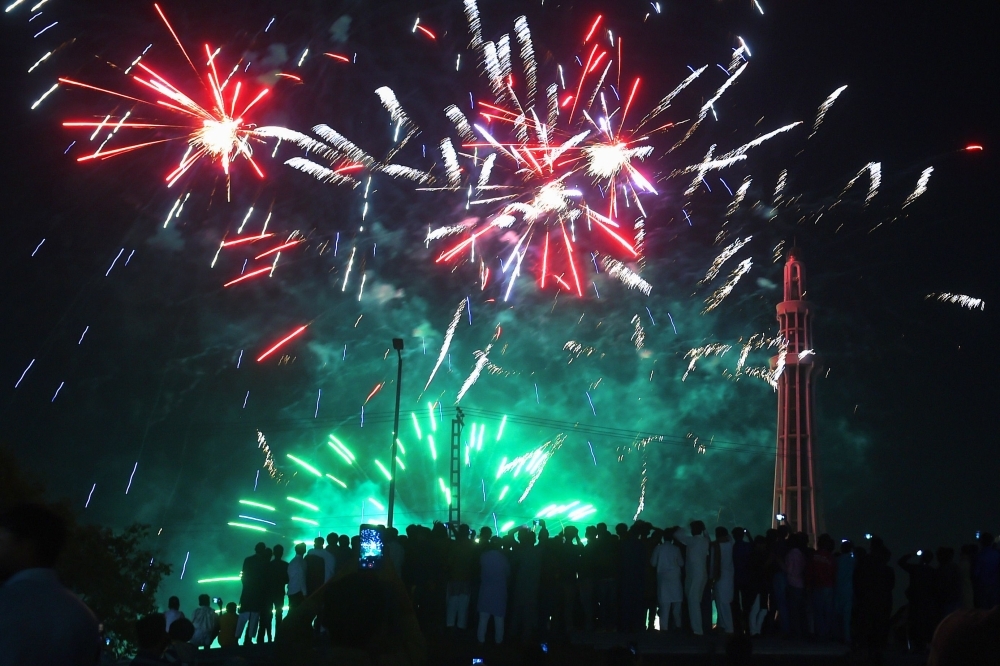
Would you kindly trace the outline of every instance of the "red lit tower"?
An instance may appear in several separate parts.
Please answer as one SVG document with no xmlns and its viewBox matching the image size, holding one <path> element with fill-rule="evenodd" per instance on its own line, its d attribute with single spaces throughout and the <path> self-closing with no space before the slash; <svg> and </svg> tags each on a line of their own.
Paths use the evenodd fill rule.
<svg viewBox="0 0 1000 666">
<path fill-rule="evenodd" d="M 817 368 L 812 339 L 812 324 L 813 306 L 806 299 L 805 273 L 800 250 L 791 248 L 784 269 L 784 299 L 776 308 L 781 335 L 787 343 L 783 370 L 777 380 L 778 409 L 777 414 L 777 441 L 772 519 L 777 527 L 779 513 L 785 515 L 785 522 L 792 531 L 806 533 L 813 544 L 822 527 L 822 519 L 817 503 L 818 486 L 815 464 L 816 439 L 815 433 L 813 377 Z M 778 355 L 770 361 L 775 368 L 782 361 Z"/>
</svg>

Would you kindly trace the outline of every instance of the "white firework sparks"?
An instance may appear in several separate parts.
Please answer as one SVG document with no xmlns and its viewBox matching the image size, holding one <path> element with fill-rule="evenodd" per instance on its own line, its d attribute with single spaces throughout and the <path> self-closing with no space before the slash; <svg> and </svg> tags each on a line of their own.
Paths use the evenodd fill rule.
<svg viewBox="0 0 1000 666">
<path fill-rule="evenodd" d="M 447 178 L 450 187 L 457 188 L 461 185 L 461 170 L 459 166 L 456 152 L 450 138 L 446 138 L 441 141 L 440 148 L 444 161 Z"/>
<path fill-rule="evenodd" d="M 695 369 L 698 359 L 710 356 L 722 356 L 732 349 L 731 345 L 720 343 L 714 343 L 689 350 L 684 357 L 690 359 L 689 364 L 681 379 L 682 382 L 686 380 L 689 375 Z"/>
<path fill-rule="evenodd" d="M 902 206 L 904 209 L 911 204 L 918 198 L 926 192 L 929 181 L 934 169 L 933 167 L 928 167 L 922 171 L 914 191 L 907 197 Z"/>
<path fill-rule="evenodd" d="M 741 278 L 752 268 L 752 260 L 749 258 L 741 262 L 728 278 L 725 284 L 719 287 L 706 301 L 706 306 L 701 313 L 705 314 L 717 308 L 721 303 L 732 291 Z"/>
<path fill-rule="evenodd" d="M 826 115 L 838 97 L 849 87 L 845 84 L 836 90 L 819 106 L 812 130 L 808 138 L 810 138 L 816 134 Z"/>
<path fill-rule="evenodd" d="M 477 360 L 470 374 L 466 379 L 459 391 L 456 397 L 456 405 L 459 404 L 468 391 L 477 381 L 483 370 L 489 362 L 488 355 L 492 348 L 493 343 L 489 343 L 485 350 L 477 350 L 474 354 Z"/>
<path fill-rule="evenodd" d="M 713 281 L 717 276 L 722 266 L 743 247 L 753 239 L 751 235 L 742 240 L 738 239 L 726 247 L 714 261 L 704 277 L 698 284 L 701 285 Z"/>
<path fill-rule="evenodd" d="M 456 328 L 467 303 L 466 299 L 462 299 L 459 304 L 447 329 L 439 356 L 425 385 L 424 392 L 428 388 L 445 357 L 450 347 Z"/>
<path fill-rule="evenodd" d="M 746 195 L 753 180 L 748 176 L 737 190 L 733 200 L 727 209 L 726 217 L 731 217 L 738 209 L 742 201 Z"/>
<path fill-rule="evenodd" d="M 840 194 L 837 201 L 830 207 L 837 206 L 842 198 L 853 186 L 859 179 L 867 173 L 869 176 L 869 190 L 865 199 L 864 206 L 866 207 L 876 195 L 881 184 L 881 162 L 870 162 L 858 172 L 856 176 L 851 179 Z"/>
<path fill-rule="evenodd" d="M 597 144 L 586 146 L 583 150 L 587 160 L 587 174 L 598 179 L 607 179 L 616 177 L 625 169 L 629 168 L 632 158 L 644 159 L 653 153 L 653 146 L 642 146 L 630 148 L 624 143 L 619 142 L 612 144 Z"/>
<path fill-rule="evenodd" d="M 626 266 L 623 262 L 604 256 L 603 261 L 605 269 L 610 276 L 621 281 L 626 286 L 631 289 L 636 289 L 648 296 L 651 294 L 652 285 Z"/>
<path fill-rule="evenodd" d="M 938 301 L 956 304 L 971 310 L 977 309 L 981 310 L 985 310 L 985 302 L 981 299 L 965 295 L 944 292 L 942 293 L 932 293 L 925 297 L 927 299 L 934 299 Z"/>
</svg>

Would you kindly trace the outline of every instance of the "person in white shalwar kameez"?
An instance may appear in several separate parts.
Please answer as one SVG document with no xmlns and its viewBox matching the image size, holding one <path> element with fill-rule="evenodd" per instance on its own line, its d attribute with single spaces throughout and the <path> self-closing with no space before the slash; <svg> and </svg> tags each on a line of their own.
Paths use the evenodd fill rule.
<svg viewBox="0 0 1000 666">
<path fill-rule="evenodd" d="M 680 548 L 672 543 L 676 527 L 666 531 L 663 542 L 656 546 L 651 557 L 651 565 L 656 568 L 657 576 L 657 598 L 660 618 L 659 629 L 663 631 L 669 630 L 670 618 L 673 617 L 674 626 L 679 629 L 681 625 L 681 614 L 683 598 L 682 571 L 684 564 Z"/>
<path fill-rule="evenodd" d="M 705 524 L 701 521 L 695 521 L 690 524 L 691 532 L 690 537 L 679 529 L 675 532 L 675 538 L 686 546 L 685 571 L 685 593 L 687 600 L 692 632 L 699 636 L 703 635 L 701 603 L 708 577 L 707 562 L 710 542 L 705 533 Z"/>
<path fill-rule="evenodd" d="M 715 529 L 716 541 L 712 543 L 711 554 L 711 567 L 713 582 L 713 596 L 717 611 L 718 623 L 723 629 L 726 634 L 734 634 L 734 629 L 731 604 L 734 594 L 734 566 L 732 554 L 733 548 L 733 543 L 726 528 L 720 526 Z"/>
</svg>

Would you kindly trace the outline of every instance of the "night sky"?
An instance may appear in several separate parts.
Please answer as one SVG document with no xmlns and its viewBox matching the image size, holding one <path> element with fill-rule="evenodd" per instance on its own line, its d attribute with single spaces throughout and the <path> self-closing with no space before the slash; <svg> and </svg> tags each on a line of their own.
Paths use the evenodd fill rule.
<svg viewBox="0 0 1000 666">
<path fill-rule="evenodd" d="M 26 2 L 2 18 L 3 75 L 5 284 L 0 362 L 0 429 L 4 442 L 55 497 L 67 497 L 87 520 L 118 527 L 138 519 L 158 529 L 161 557 L 178 566 L 162 590 L 189 599 L 202 590 L 195 579 L 234 575 L 256 540 L 286 543 L 316 534 L 299 516 L 319 522 L 321 531 L 354 532 L 362 518 L 383 522 L 387 483 L 374 462 L 388 463 L 396 366 L 390 339 L 405 339 L 400 438 L 407 451 L 398 477 L 397 524 L 446 518 L 447 442 L 456 395 L 487 344 L 497 373 L 485 372 L 460 403 L 484 438 L 463 474 L 463 520 L 474 525 L 528 521 L 552 503 L 597 509 L 579 522 L 631 521 L 644 491 L 642 518 L 664 525 L 697 519 L 760 531 L 769 526 L 776 398 L 770 386 L 753 376 L 734 377 L 740 343 L 758 332 L 774 336 L 783 262 L 772 258 L 777 243 L 802 247 L 815 316 L 815 347 L 828 374 L 817 383 L 819 461 L 827 529 L 837 537 L 880 533 L 894 551 L 970 541 L 977 529 L 993 530 L 998 499 L 996 302 L 997 65 L 991 31 L 998 17 L 986 2 L 811 3 L 749 0 L 662 2 L 662 14 L 641 2 L 482 2 L 484 38 L 498 39 L 521 13 L 528 17 L 543 86 L 555 80 L 555 64 L 570 67 L 588 27 L 598 13 L 625 45 L 623 78 L 644 77 L 636 108 L 645 112 L 689 74 L 688 66 L 710 66 L 662 118 L 678 122 L 692 117 L 721 84 L 740 35 L 753 51 L 747 68 L 688 143 L 668 154 L 684 127 L 656 138 L 643 171 L 658 178 L 700 161 L 712 143 L 720 154 L 797 119 L 804 125 L 749 152 L 746 162 L 708 175 L 707 186 L 684 198 L 690 175 L 656 182 L 660 195 L 642 197 L 648 214 L 642 276 L 654 287 L 648 297 L 594 270 L 589 251 L 625 260 L 604 237 L 579 233 L 585 298 L 539 285 L 527 270 L 504 303 L 505 282 L 479 289 L 479 255 L 494 267 L 511 249 L 500 239 L 477 246 L 477 264 L 433 262 L 452 239 L 423 244 L 428 229 L 468 220 L 464 192 L 418 192 L 411 183 L 374 174 L 363 224 L 364 184 L 355 190 L 323 183 L 281 164 L 303 151 L 271 139 L 254 153 L 268 177 L 260 181 L 243 162 L 234 166 L 230 202 L 218 165 L 202 164 L 168 190 L 162 179 L 180 159 L 184 145 L 158 146 L 110 160 L 78 164 L 90 134 L 59 125 L 127 111 L 131 103 L 63 87 L 29 110 L 59 75 L 135 92 L 119 71 L 153 42 L 145 60 L 189 88 L 198 84 L 149 3 L 49 1 L 33 21 Z M 468 110 L 468 93 L 489 101 L 489 86 L 475 71 L 461 2 L 263 2 L 164 3 L 184 43 L 221 45 L 220 63 L 249 59 L 248 85 L 275 85 L 255 121 L 300 131 L 325 122 L 381 159 L 393 146 L 393 126 L 373 90 L 389 85 L 421 132 L 394 160 L 441 174 L 440 138 L 459 140 L 442 109 L 453 102 Z M 223 289 L 254 251 L 228 249 L 210 266 L 224 234 L 234 235 L 252 205 L 247 232 L 259 232 L 268 210 L 280 239 L 298 229 L 308 241 L 282 257 L 273 277 Z M 500 463 L 541 449 L 551 454 L 523 503 L 531 473 L 497 475 Z M 701 315 L 705 299 L 747 257 L 754 265 L 717 309 Z M 867 175 L 829 212 L 847 182 L 871 161 L 882 164 L 882 187 L 866 208 Z M 708 287 L 697 283 L 726 244 L 753 235 Z M 423 393 L 452 315 L 468 296 L 449 355 Z M 715 342 L 736 346 L 724 356 L 703 359 L 683 382 L 689 349 Z M 941 291 L 984 299 L 984 312 L 924 299 Z M 263 363 L 254 360 L 271 344 L 304 323 L 308 331 Z M 753 177 L 743 206 L 726 221 L 730 198 L 719 177 L 732 188 Z M 243 514 L 275 521 L 266 534 L 226 526 Z M 819 104 L 846 83 L 817 134 L 807 140 Z M 901 211 L 922 170 L 934 166 L 927 193 Z M 330 25 L 346 14 L 352 18 L 347 43 L 331 43 Z M 279 479 L 261 470 L 260 431 L 273 452 Z M 346 490 L 290 461 L 289 453 L 346 482 Z M 351 467 L 326 442 L 332 433 L 357 456 Z M 358 56 L 349 66 L 318 55 L 327 50 Z M 189 196 L 180 215 L 162 225 L 178 196 Z M 569 340 L 594 349 L 578 358 L 563 348 Z M 765 366 L 771 350 L 751 352 L 748 366 Z M 788 170 L 782 202 L 773 197 L 781 170 Z M 341 291 L 351 247 L 357 252 L 347 288 Z M 438 39 L 410 30 L 418 16 Z M 273 513 L 237 503 L 242 498 L 276 507 Z M 633 340 L 637 320 L 646 336 L 641 350 Z M 302 77 L 272 84 L 279 69 Z M 288 502 L 287 495 L 315 503 L 319 511 Z M 26 70 L 48 50 L 55 53 L 30 74 Z M 428 402 L 442 419 L 433 433 Z"/>
</svg>

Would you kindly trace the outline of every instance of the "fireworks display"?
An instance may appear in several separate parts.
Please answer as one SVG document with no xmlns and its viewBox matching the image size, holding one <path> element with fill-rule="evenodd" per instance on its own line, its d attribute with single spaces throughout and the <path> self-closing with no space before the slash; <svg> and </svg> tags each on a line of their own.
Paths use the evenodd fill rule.
<svg viewBox="0 0 1000 666">
<path fill-rule="evenodd" d="M 355 531 L 360 522 L 386 522 L 387 487 L 395 462 L 397 526 L 446 519 L 452 492 L 447 476 L 453 444 L 461 459 L 463 521 L 502 530 L 542 518 L 556 531 L 565 523 L 699 512 L 762 524 L 770 508 L 757 500 L 773 469 L 773 390 L 786 364 L 787 342 L 773 336 L 783 260 L 789 248 L 804 245 L 827 266 L 853 267 L 854 248 L 919 219 L 951 165 L 941 156 L 902 165 L 878 152 L 838 156 L 847 117 L 864 116 L 860 90 L 837 79 L 817 81 L 779 110 L 768 70 L 755 62 L 756 38 L 706 36 L 694 54 L 656 47 L 661 32 L 676 31 L 656 3 L 595 13 L 534 3 L 493 11 L 472 0 L 442 0 L 423 16 L 386 6 L 357 8 L 356 15 L 290 15 L 287 9 L 225 16 L 175 3 L 134 8 L 114 20 L 135 25 L 135 34 L 74 42 L 56 7 L 12 3 L 5 17 L 35 48 L 24 62 L 29 133 L 58 142 L 52 176 L 80 201 L 65 218 L 94 237 L 83 243 L 94 274 L 74 273 L 79 295 L 10 349 L 10 403 L 43 405 L 61 439 L 71 440 L 81 413 L 124 413 L 121 426 L 80 430 L 82 446 L 66 456 L 62 487 L 80 494 L 80 506 L 110 522 L 136 518 L 163 528 L 161 542 L 199 587 L 239 582 L 235 553 L 210 554 L 195 542 L 209 532 L 234 540 L 240 552 L 257 540 L 288 541 Z M 68 222 L 18 231 L 33 276 L 56 272 L 54 257 L 73 244 Z M 396 373 L 395 336 L 405 341 L 398 457 L 390 457 Z M 776 13 L 753 1 L 732 13 L 751 36 Z M 823 442 L 863 441 L 856 425 L 833 423 Z M 985 311 L 980 298 L 935 291 L 925 298 Z M 920 298 L 941 281 L 893 298 L 930 309 Z M 181 505 L 182 494 L 208 508 L 202 516 Z M 98 216 L 108 217 L 107 228 L 86 228 Z M 984 153 L 978 143 L 956 153 Z"/>
<path fill-rule="evenodd" d="M 145 63 L 139 55 L 125 72 L 136 68 L 141 72 L 131 75 L 131 80 L 151 98 L 144 98 L 95 86 L 66 78 L 60 78 L 58 82 L 68 86 L 94 91 L 134 103 L 137 107 L 118 116 L 109 113 L 100 121 L 66 121 L 63 127 L 93 130 L 92 138 L 108 133 L 95 152 L 76 158 L 80 162 L 102 160 L 151 146 L 177 140 L 187 142 L 187 147 L 177 166 L 165 177 L 169 187 L 175 183 L 203 158 L 219 162 L 225 175 L 230 176 L 230 166 L 237 157 L 243 157 L 261 179 L 264 174 L 253 158 L 251 141 L 253 130 L 248 114 L 269 92 L 268 88 L 258 91 L 242 91 L 243 82 L 236 78 L 242 64 L 238 62 L 221 78 L 215 61 L 221 50 L 204 45 L 204 62 L 207 73 L 202 75 L 158 4 L 153 6 L 196 76 L 201 76 L 199 82 L 208 92 L 210 100 L 198 102 Z M 130 130 L 154 130 L 159 134 L 166 130 L 176 133 L 176 137 L 150 140 L 118 147 L 107 146 L 121 129 Z M 147 113 L 154 115 L 154 111 L 174 113 L 173 123 L 154 122 L 146 118 Z"/>
</svg>

